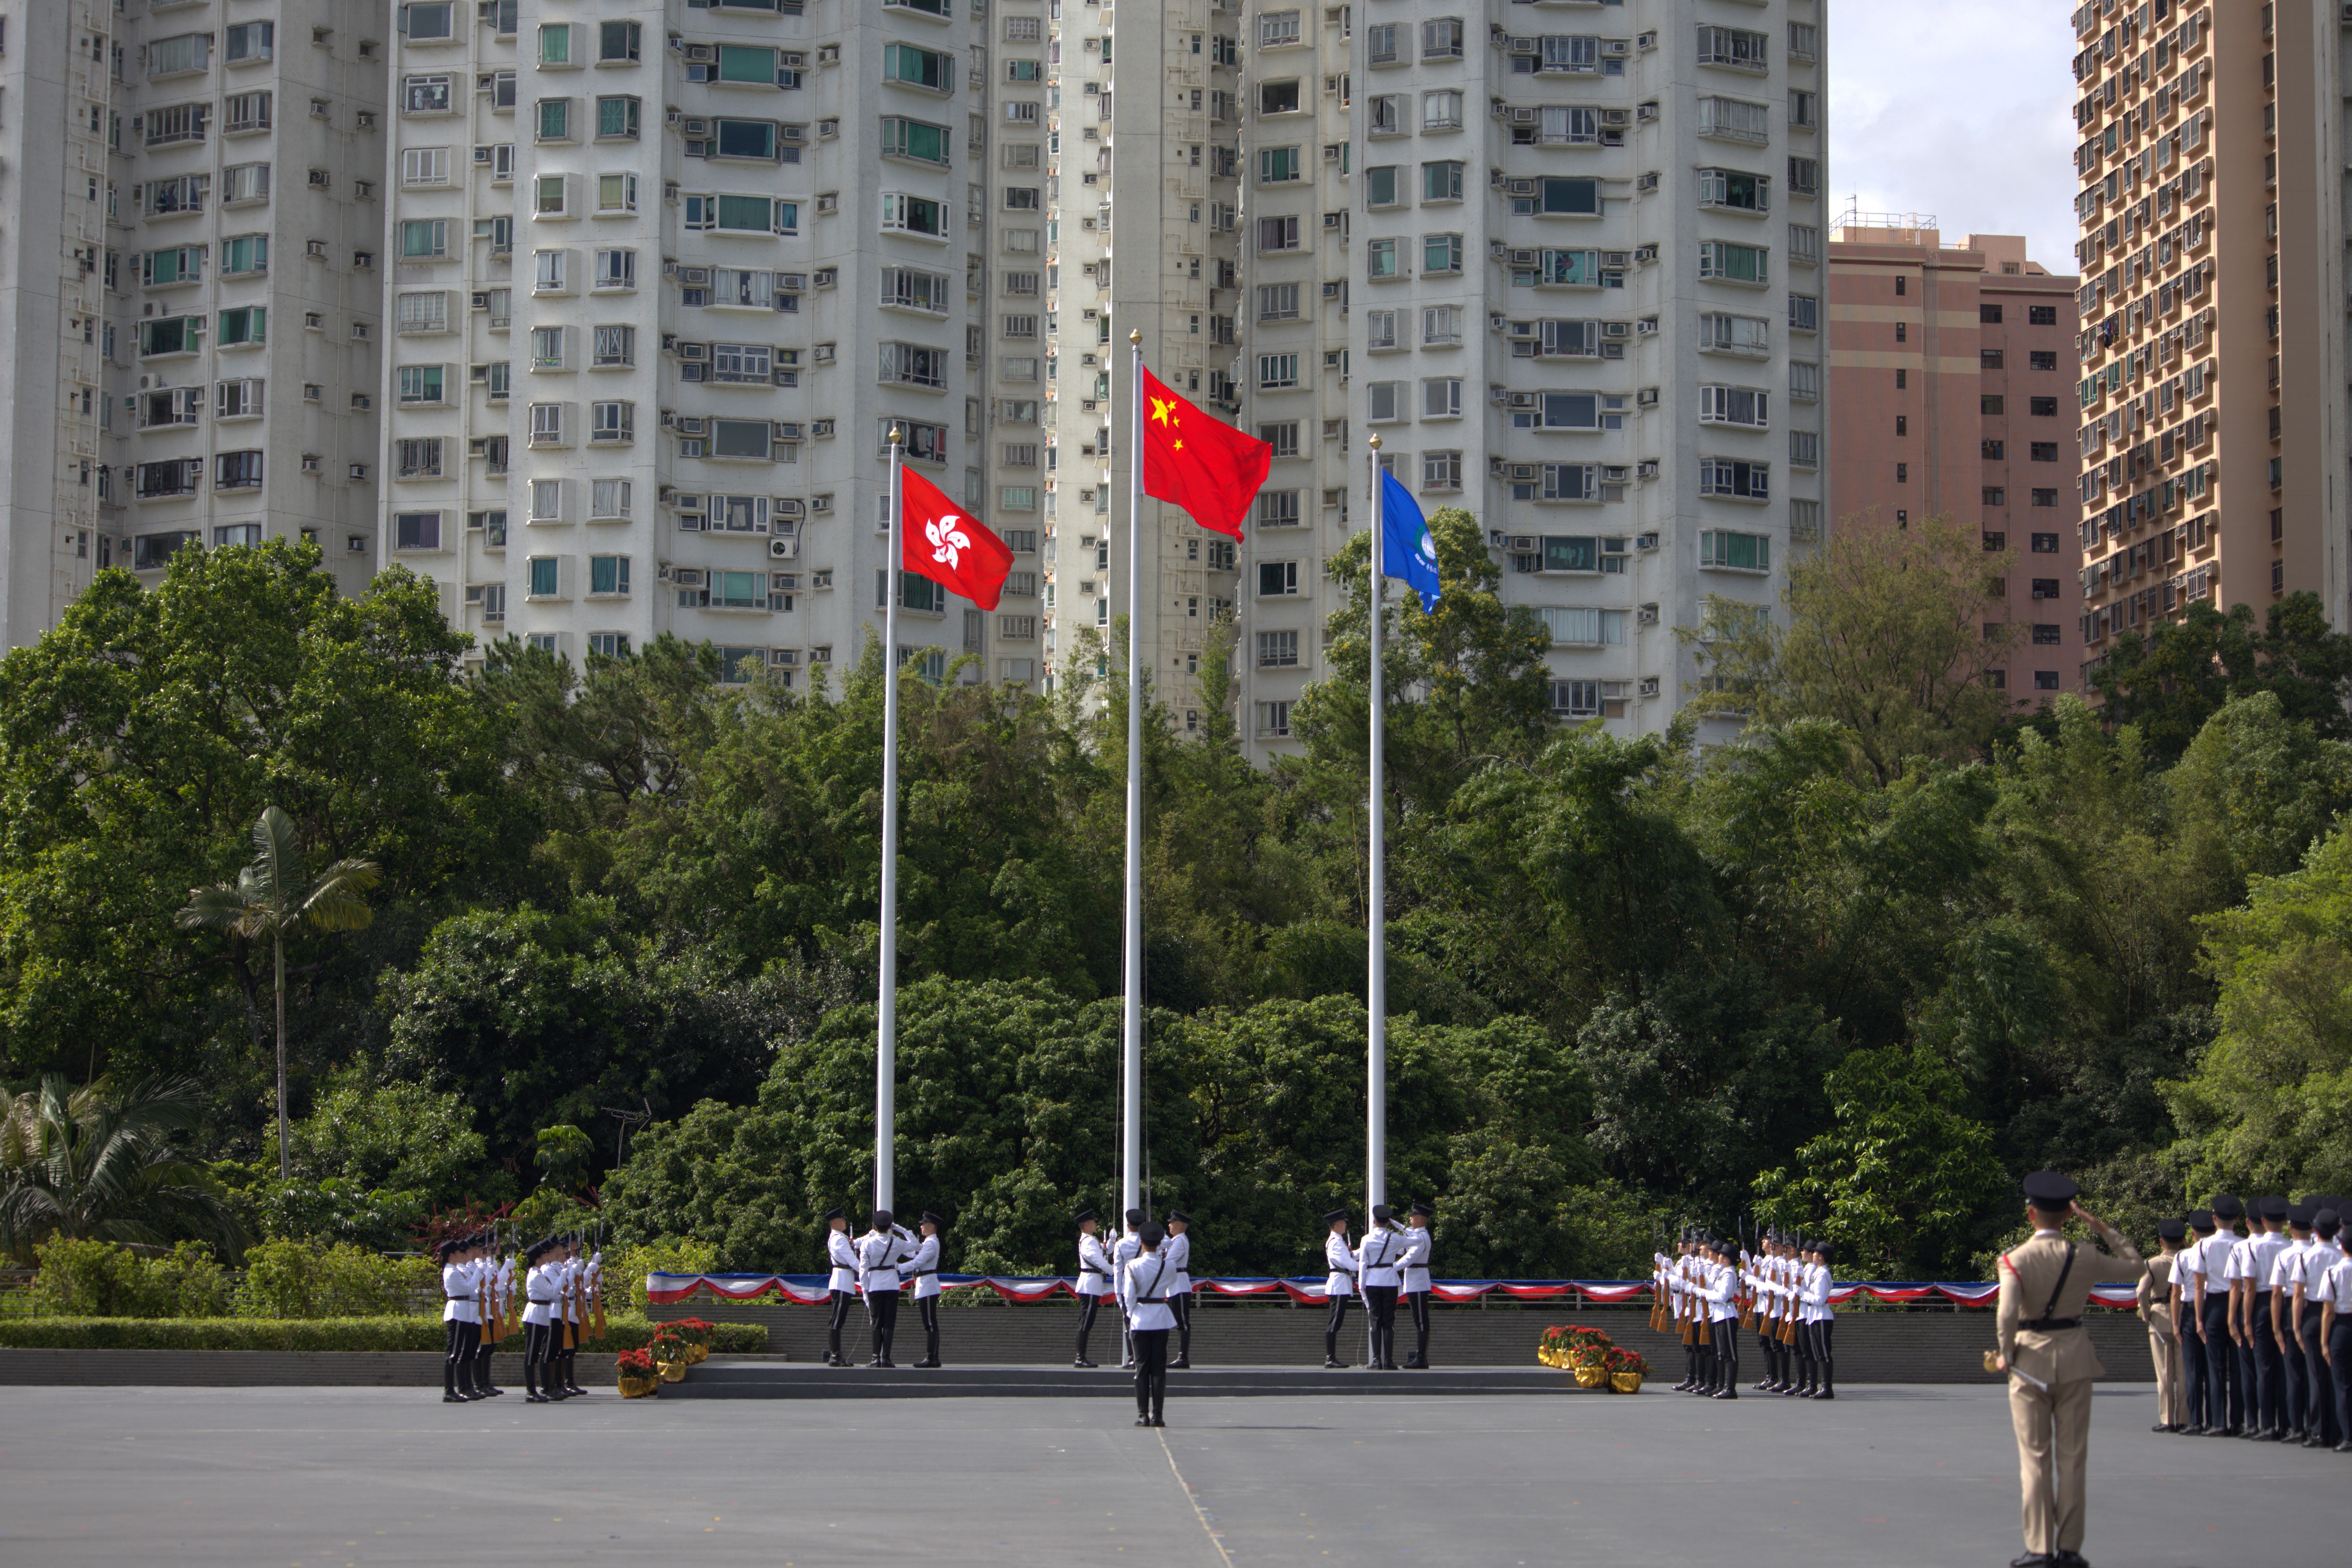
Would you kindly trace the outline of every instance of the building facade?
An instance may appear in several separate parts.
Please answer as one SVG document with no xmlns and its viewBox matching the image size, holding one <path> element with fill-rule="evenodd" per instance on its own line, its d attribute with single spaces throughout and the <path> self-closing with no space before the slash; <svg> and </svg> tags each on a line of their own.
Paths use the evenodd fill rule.
<svg viewBox="0 0 2352 1568">
<path fill-rule="evenodd" d="M 1243 735 L 1255 755 L 1287 747 L 1291 703 L 1322 673 L 1323 626 L 1337 605 L 1324 564 L 1369 518 L 1369 434 L 1427 510 L 1461 506 L 1478 518 L 1510 602 L 1536 608 L 1552 629 L 1555 710 L 1633 731 L 1663 728 L 1699 679 L 1675 628 L 1702 628 L 1716 600 L 1759 615 L 1777 607 L 1789 553 L 1820 539 L 1824 498 L 1822 314 L 1824 35 L 1814 0 L 1631 0 L 1620 5 L 1498 5 L 1454 16 L 1370 0 L 1355 5 L 1174 4 L 1113 32 L 1107 8 L 1065 5 L 1059 17 L 1064 195 L 1074 146 L 1072 73 L 1117 41 L 1110 148 L 1094 152 L 1113 189 L 1112 293 L 1097 344 L 1117 351 L 1135 329 L 1155 372 L 1275 447 L 1274 468 L 1244 542 L 1233 549 L 1171 510 L 1146 503 L 1143 548 L 1156 559 L 1142 628 L 1155 682 L 1187 723 L 1197 716 L 1196 649 L 1213 616 L 1230 604 L 1238 618 Z M 1116 510 L 1090 552 L 1055 560 L 1051 637 L 1122 610 L 1125 528 Z M 1077 414 L 1077 437 L 1109 435 L 1108 489 L 1124 508 L 1123 415 Z M 1072 388 L 1059 403 L 1066 497 Z M 1094 389 L 1129 395 L 1121 366 Z"/>
<path fill-rule="evenodd" d="M 2075 482 L 2076 279 L 2054 276 L 2028 258 L 2022 237 L 1970 235 L 1948 247 L 1931 219 L 1847 214 L 1830 237 L 1828 292 L 1830 380 L 1834 411 L 1829 500 L 1838 526 L 1896 528 L 1937 515 L 1980 525 L 1987 552 L 2012 552 L 1993 615 L 2018 628 L 2013 653 L 1990 673 L 2021 710 L 2049 702 L 2056 691 L 2082 689 L 2081 495 Z"/>
<path fill-rule="evenodd" d="M 727 679 L 800 679 L 808 667 L 856 657 L 887 584 L 888 431 L 901 429 L 908 465 L 996 526 L 1019 554 L 1004 603 L 992 618 L 917 580 L 902 582 L 901 657 L 939 674 L 969 651 L 970 677 L 1038 678 L 1048 260 L 1043 5 L 1015 1 L 976 13 L 945 0 L 780 0 L 583 7 L 553 0 L 496 0 L 478 6 L 408 4 L 395 80 L 393 349 L 386 361 L 383 553 L 442 583 L 449 616 L 486 643 L 510 635 L 573 658 L 626 652 L 664 633 L 719 647 Z"/>
<path fill-rule="evenodd" d="M 384 86 L 390 16 L 373 25 L 324 0 L 192 0 L 118 6 L 59 0 L 6 17 L 0 47 L 0 335 L 8 437 L 0 458 L 0 644 L 23 645 L 48 629 L 97 569 L 120 564 L 152 581 L 177 548 L 310 537 L 347 590 L 362 588 L 375 567 L 377 333 L 381 324 Z"/>
<path fill-rule="evenodd" d="M 2130 7 L 2095 0 L 2075 11 L 2081 288 L 2080 457 L 2087 652 L 2094 666 L 2126 629 L 2143 632 L 2197 601 L 2263 610 L 2293 591 L 2315 592 L 2338 627 L 2351 612 L 2352 499 L 2348 495 L 2344 100 L 2351 20 L 2338 5 L 2291 0 L 2238 6 L 2158 0 Z"/>
</svg>

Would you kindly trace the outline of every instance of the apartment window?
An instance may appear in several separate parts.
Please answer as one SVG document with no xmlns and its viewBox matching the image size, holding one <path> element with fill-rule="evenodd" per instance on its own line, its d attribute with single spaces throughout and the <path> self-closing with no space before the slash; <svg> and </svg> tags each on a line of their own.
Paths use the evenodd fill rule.
<svg viewBox="0 0 2352 1568">
<path fill-rule="evenodd" d="M 561 582 L 560 563 L 556 557 L 530 557 L 526 563 L 527 597 L 551 598 L 558 595 Z"/>
<path fill-rule="evenodd" d="M 1698 173 L 1698 198 L 1699 205 L 1762 214 L 1770 210 L 1770 181 L 1767 175 L 1720 168 L 1702 168 Z"/>
<path fill-rule="evenodd" d="M 1979 352 L 1980 368 L 1987 370 L 1996 370 L 2003 368 L 2004 359 L 2004 351 L 2000 349 L 1986 349 Z"/>
<path fill-rule="evenodd" d="M 445 401 L 446 367 L 438 364 L 401 366 L 396 373 L 396 394 L 398 402 L 403 405 L 438 405 Z"/>
<path fill-rule="evenodd" d="M 1423 180 L 1422 199 L 1424 203 L 1441 203 L 1458 202 L 1463 199 L 1465 164 L 1459 161 L 1441 161 L 1423 163 L 1422 168 Z"/>
<path fill-rule="evenodd" d="M 1820 364 L 1811 362 L 1791 361 L 1790 364 L 1790 395 L 1792 399 L 1800 401 L 1818 401 L 1821 394 Z"/>
<path fill-rule="evenodd" d="M 2056 371 L 2058 366 L 2056 351 L 2031 350 L 2029 353 L 2029 368 L 2037 371 Z"/>
<path fill-rule="evenodd" d="M 1980 457 L 1987 461 L 2005 461 L 2005 440 L 1988 438 L 1980 441 Z"/>
<path fill-rule="evenodd" d="M 1424 452 L 1422 460 L 1422 490 L 1426 491 L 1459 491 L 1462 487 L 1462 454 L 1458 451 Z"/>
<path fill-rule="evenodd" d="M 635 328 L 627 325 L 600 325 L 593 328 L 592 365 L 604 368 L 631 366 L 635 362 Z"/>
<path fill-rule="evenodd" d="M 1699 491 L 1702 496 L 1758 500 L 1769 500 L 1769 464 L 1723 458 L 1702 458 L 1700 461 Z"/>
<path fill-rule="evenodd" d="M 1296 283 L 1258 286 L 1258 321 L 1265 321 L 1297 320 L 1299 315 L 1300 286 Z"/>
<path fill-rule="evenodd" d="M 1401 205 L 1398 179 L 1400 165 L 1387 165 L 1365 169 L 1366 202 L 1369 207 L 1386 207 Z"/>
<path fill-rule="evenodd" d="M 1702 385 L 1699 389 L 1699 417 L 1702 423 L 1732 425 L 1760 428 L 1769 425 L 1769 395 L 1764 390 L 1726 385 Z"/>
<path fill-rule="evenodd" d="M 1459 234 L 1425 235 L 1423 239 L 1423 253 L 1422 269 L 1424 276 L 1459 274 L 1463 271 L 1464 253 L 1464 237 Z"/>
<path fill-rule="evenodd" d="M 2058 313 L 2056 305 L 2029 305 L 2029 324 L 2036 326 L 2054 326 L 2058 324 Z"/>
<path fill-rule="evenodd" d="M 1768 105 L 1723 97 L 1701 97 L 1696 104 L 1699 111 L 1698 135 L 1722 140 L 1763 143 L 1769 140 L 1769 113 Z"/>
<path fill-rule="evenodd" d="M 444 219 L 404 220 L 399 226 L 400 257 L 404 260 L 446 258 L 448 254 L 448 221 Z"/>
<path fill-rule="evenodd" d="M 1259 737 L 1270 739 L 1287 738 L 1291 732 L 1290 722 L 1291 702 L 1287 700 L 1271 700 L 1255 702 L 1256 730 Z"/>
<path fill-rule="evenodd" d="M 1820 183 L 1820 166 L 1817 159 L 1791 156 L 1787 160 L 1789 187 L 1793 195 L 1812 196 L 1818 195 Z"/>
<path fill-rule="evenodd" d="M 598 140 L 637 140 L 640 134 L 641 100 L 635 96 L 611 95 L 595 99 L 595 135 Z"/>
<path fill-rule="evenodd" d="M 1296 388 L 1298 384 L 1299 354 L 1292 353 L 1258 355 L 1258 390 L 1265 391 Z"/>
<path fill-rule="evenodd" d="M 226 205 L 267 200 L 269 193 L 269 166 L 267 163 L 233 165 L 222 170 L 222 204 Z"/>
<path fill-rule="evenodd" d="M 406 76 L 403 79 L 401 94 L 402 110 L 404 115 L 424 115 L 445 114 L 451 112 L 451 77 L 445 73 Z"/>
<path fill-rule="evenodd" d="M 145 145 L 154 147 L 204 140 L 209 121 L 210 108 L 209 104 L 190 104 L 149 110 L 145 117 Z"/>
<path fill-rule="evenodd" d="M 1463 95 L 1460 91 L 1448 89 L 1423 93 L 1423 131 L 1429 132 L 1460 130 L 1463 124 Z"/>
<path fill-rule="evenodd" d="M 591 555 L 589 594 L 593 596 L 625 596 L 629 595 L 631 584 L 631 558 L 624 555 Z"/>
<path fill-rule="evenodd" d="M 596 251 L 593 288 L 601 289 L 628 290 L 635 289 L 635 251 L 628 249 L 606 249 Z"/>
<path fill-rule="evenodd" d="M 398 30 L 412 43 L 447 41 L 455 37 L 455 5 L 449 0 L 432 0 L 428 3 L 404 4 L 398 8 Z"/>
<path fill-rule="evenodd" d="M 243 378 L 219 382 L 216 385 L 216 416 L 225 420 L 259 416 L 263 410 L 265 384 L 261 379 Z"/>
<path fill-rule="evenodd" d="M 1298 652 L 1299 634 L 1297 630 L 1281 631 L 1261 631 L 1255 634 L 1257 666 L 1261 668 L 1296 668 L 1299 661 Z"/>
<path fill-rule="evenodd" d="M 535 103 L 536 140 L 541 142 L 559 142 L 573 140 L 572 100 L 567 98 L 542 98 Z"/>
<path fill-rule="evenodd" d="M 882 229 L 943 238 L 948 235 L 948 209 L 944 203 L 906 194 L 885 193 L 882 198 Z"/>
<path fill-rule="evenodd" d="M 1257 436 L 1272 448 L 1272 456 L 1276 458 L 1296 458 L 1300 455 L 1298 421 L 1291 420 L 1258 424 Z"/>
<path fill-rule="evenodd" d="M 1298 525 L 1301 514 L 1299 491 L 1292 489 L 1260 491 L 1255 513 L 1260 527 L 1291 527 Z"/>
<path fill-rule="evenodd" d="M 1462 18 L 1442 18 L 1425 21 L 1422 24 L 1422 57 L 1423 60 L 1457 59 L 1464 57 L 1465 31 Z"/>
<path fill-rule="evenodd" d="M 1792 430 L 1790 434 L 1790 461 L 1792 467 L 1801 469 L 1817 469 L 1820 462 L 1820 436 L 1816 431 Z"/>
<path fill-rule="evenodd" d="M 399 551 L 439 551 L 442 547 L 442 514 L 437 510 L 394 513 L 394 548 Z"/>
<path fill-rule="evenodd" d="M 1300 219 L 1297 216 L 1263 217 L 1257 220 L 1258 240 L 1257 248 L 1260 253 L 1293 251 L 1300 249 Z"/>
<path fill-rule="evenodd" d="M 1820 99 L 1818 93 L 1809 89 L 1790 89 L 1787 96 L 1788 124 L 1791 131 L 1810 131 L 1818 129 L 1820 121 Z"/>
<path fill-rule="evenodd" d="M 884 47 L 883 77 L 886 81 L 920 88 L 944 94 L 953 91 L 956 62 L 952 55 L 902 43 L 888 43 Z"/>
<path fill-rule="evenodd" d="M 1763 572 L 1770 569 L 1770 541 L 1769 535 L 1725 531 L 1702 531 L 1700 534 L 1700 566 L 1705 569 Z"/>
<path fill-rule="evenodd" d="M 1399 278 L 1397 241 L 1391 238 L 1369 240 L 1366 247 L 1367 276 L 1374 280 Z"/>
<path fill-rule="evenodd" d="M 1748 355 L 1761 357 L 1770 353 L 1769 320 L 1711 312 L 1704 312 L 1699 318 L 1701 351 Z"/>
<path fill-rule="evenodd" d="M 258 306 L 246 306 L 220 311 L 216 344 L 221 347 L 260 345 L 266 341 L 267 308 Z"/>
<path fill-rule="evenodd" d="M 599 25 L 598 59 L 600 63 L 625 63 L 639 61 L 641 55 L 641 24 L 632 21 L 605 21 Z"/>
<path fill-rule="evenodd" d="M 1369 383 L 1367 389 L 1367 418 L 1370 423 L 1389 423 L 1405 419 L 1405 389 L 1409 384 L 1400 381 Z"/>
<path fill-rule="evenodd" d="M 1296 182 L 1301 178 L 1302 169 L 1299 148 L 1296 146 L 1260 149 L 1258 156 L 1258 180 L 1263 185 Z"/>
<path fill-rule="evenodd" d="M 1462 307 L 1455 305 L 1425 307 L 1423 311 L 1423 342 L 1424 347 L 1459 346 L 1463 340 Z"/>
<path fill-rule="evenodd" d="M 945 166 L 950 162 L 950 131 L 946 127 L 902 117 L 886 116 L 881 121 L 883 155 Z"/>
<path fill-rule="evenodd" d="M 1265 561 L 1257 564 L 1257 593 L 1260 597 L 1295 596 L 1299 594 L 1299 563 L 1295 561 Z"/>
<path fill-rule="evenodd" d="M 263 453 L 258 450 L 219 452 L 214 458 L 215 489 L 229 489 L 261 487 L 263 480 Z"/>
<path fill-rule="evenodd" d="M 1699 278 L 1706 279 L 1759 285 L 1769 282 L 1769 251 L 1764 247 L 1727 241 L 1702 241 L 1699 246 Z"/>
<path fill-rule="evenodd" d="M 270 129 L 272 95 L 266 91 L 230 94 L 225 100 L 224 133 L 233 135 L 256 133 Z"/>
<path fill-rule="evenodd" d="M 590 439 L 592 443 L 611 445 L 626 444 L 634 441 L 634 403 L 625 401 L 598 401 L 591 404 Z"/>
<path fill-rule="evenodd" d="M 442 476 L 443 443 L 440 437 L 403 438 L 394 443 L 395 470 L 397 477 L 404 479 L 437 478 Z"/>
</svg>

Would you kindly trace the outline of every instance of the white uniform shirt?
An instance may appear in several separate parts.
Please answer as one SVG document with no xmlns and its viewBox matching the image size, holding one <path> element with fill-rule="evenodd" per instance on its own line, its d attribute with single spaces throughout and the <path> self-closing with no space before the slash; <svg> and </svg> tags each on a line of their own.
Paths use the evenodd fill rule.
<svg viewBox="0 0 2352 1568">
<path fill-rule="evenodd" d="M 1167 1293 L 1171 1296 L 1188 1295 L 1192 1289 L 1189 1264 L 1191 1247 L 1189 1235 L 1180 1235 L 1171 1232 L 1164 1238 L 1159 1253 L 1168 1268 Z"/>
<path fill-rule="evenodd" d="M 2293 1238 L 2274 1255 L 2266 1288 L 2275 1290 L 2286 1290 L 2290 1296 L 2300 1276 L 2301 1265 L 2309 1249 L 2309 1237 Z"/>
<path fill-rule="evenodd" d="M 1132 1331 L 1174 1329 L 1176 1321 L 1167 1303 L 1168 1266 L 1164 1258 L 1141 1255 L 1126 1263 L 1120 1277 L 1119 1300 Z"/>
<path fill-rule="evenodd" d="M 1090 1297 L 1099 1297 L 1114 1294 L 1117 1287 L 1112 1262 L 1098 1235 L 1081 1234 L 1078 1244 L 1080 1269 L 1076 1287 L 1078 1295 Z"/>
<path fill-rule="evenodd" d="M 525 1280 L 526 1304 L 522 1320 L 528 1324 L 545 1326 L 551 1322 L 557 1293 L 556 1265 L 544 1262 L 530 1267 Z"/>
<path fill-rule="evenodd" d="M 2323 1303 L 2332 1301 L 2340 1318 L 2352 1314 L 2352 1258 L 2340 1254 L 2326 1266 L 2321 1277 L 2318 1296 Z"/>
<path fill-rule="evenodd" d="M 451 1263 L 443 1267 L 442 1275 L 445 1300 L 444 1321 L 474 1323 L 481 1321 L 476 1298 L 478 1288 L 480 1266 L 475 1263 L 460 1264 Z"/>
<path fill-rule="evenodd" d="M 1815 1264 L 1803 1265 L 1800 1289 L 1801 1321 L 1816 1323 L 1833 1320 L 1834 1312 L 1830 1304 L 1830 1293 L 1832 1282 L 1832 1272 L 1826 1265 Z"/>
<path fill-rule="evenodd" d="M 2299 1266 L 2300 1279 L 2304 1288 L 2304 1300 L 2307 1304 L 2317 1305 L 2325 1300 L 2325 1279 L 2329 1268 L 2345 1255 L 2337 1242 L 2315 1237 L 2311 1240 Z"/>
<path fill-rule="evenodd" d="M 1709 1304 L 1708 1315 L 1713 1321 L 1734 1321 L 1739 1315 L 1735 1298 L 1739 1273 L 1735 1267 L 1724 1264 L 1712 1264 L 1701 1291 L 1704 1298 Z"/>
<path fill-rule="evenodd" d="M 871 1231 L 858 1240 L 855 1248 L 858 1263 L 857 1274 L 859 1289 L 866 1292 L 895 1292 L 900 1289 L 901 1279 L 898 1265 L 912 1251 L 903 1233 L 894 1226 L 889 1232 Z"/>
<path fill-rule="evenodd" d="M 1409 1226 L 1404 1237 L 1404 1246 L 1398 1258 L 1403 1294 L 1426 1293 L 1431 1289 L 1430 1261 L 1433 1254 L 1433 1239 L 1428 1226 Z"/>
<path fill-rule="evenodd" d="M 2200 1244 L 2197 1250 L 2199 1258 L 2198 1271 L 2204 1279 L 2204 1296 L 2226 1296 L 2229 1287 L 2228 1265 L 2231 1253 L 2237 1247 L 2239 1240 L 2231 1231 L 2217 1229 L 2215 1235 Z"/>
<path fill-rule="evenodd" d="M 1334 1232 L 1327 1235 L 1326 1247 L 1327 1275 L 1326 1285 L 1327 1296 L 1353 1296 L 1356 1292 L 1356 1257 L 1342 1233 Z"/>
<path fill-rule="evenodd" d="M 583 1266 L 580 1260 L 574 1258 L 566 1260 L 558 1266 L 559 1293 L 557 1317 L 559 1321 L 577 1323 L 581 1319 L 581 1310 L 577 1296 Z"/>
<path fill-rule="evenodd" d="M 1397 1237 L 1384 1226 L 1375 1225 L 1366 1233 L 1356 1257 L 1360 1284 L 1367 1289 L 1379 1287 L 1394 1287 L 1401 1283 L 1395 1259 L 1402 1251 Z"/>
<path fill-rule="evenodd" d="M 2276 1260 L 2289 1247 L 2288 1237 L 2280 1233 L 2265 1231 L 2261 1237 L 2250 1239 L 2246 1244 L 2247 1277 L 2252 1282 L 2252 1289 L 2258 1293 L 2266 1292 L 2273 1289 Z"/>
<path fill-rule="evenodd" d="M 827 1290 L 853 1292 L 858 1288 L 858 1258 L 856 1249 L 845 1231 L 828 1229 L 826 1246 L 830 1270 L 827 1282 Z"/>
<path fill-rule="evenodd" d="M 903 1279 L 911 1280 L 911 1292 L 914 1299 L 919 1300 L 940 1295 L 942 1289 L 938 1272 L 940 1256 L 940 1237 L 933 1235 L 918 1237 L 910 1255 L 904 1260 L 899 1271 Z"/>
</svg>

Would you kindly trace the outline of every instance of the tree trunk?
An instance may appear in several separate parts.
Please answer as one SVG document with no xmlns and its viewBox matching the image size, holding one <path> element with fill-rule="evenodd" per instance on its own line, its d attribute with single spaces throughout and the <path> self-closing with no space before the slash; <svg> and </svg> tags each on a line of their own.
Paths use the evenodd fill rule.
<svg viewBox="0 0 2352 1568">
<path fill-rule="evenodd" d="M 277 1111 L 281 1181 L 289 1176 L 287 1079 L 287 1051 L 285 1015 L 285 970 L 282 932 L 274 933 L 276 980 L 277 1068 Z"/>
</svg>

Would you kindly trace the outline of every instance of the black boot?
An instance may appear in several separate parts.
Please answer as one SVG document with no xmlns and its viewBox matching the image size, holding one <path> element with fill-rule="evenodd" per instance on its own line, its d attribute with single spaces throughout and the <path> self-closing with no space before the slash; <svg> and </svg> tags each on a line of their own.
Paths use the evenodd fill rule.
<svg viewBox="0 0 2352 1568">
<path fill-rule="evenodd" d="M 1834 1399 L 1833 1384 L 1834 1357 L 1824 1357 L 1821 1363 L 1821 1381 L 1814 1397 L 1822 1400 Z"/>
<path fill-rule="evenodd" d="M 466 1400 L 457 1391 L 456 1384 L 457 1366 L 456 1363 L 445 1357 L 444 1369 L 444 1403 L 462 1403 Z"/>
</svg>

